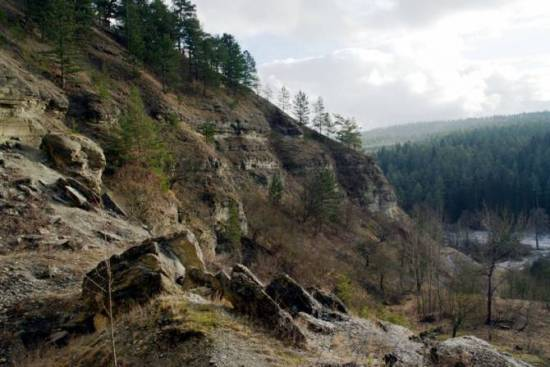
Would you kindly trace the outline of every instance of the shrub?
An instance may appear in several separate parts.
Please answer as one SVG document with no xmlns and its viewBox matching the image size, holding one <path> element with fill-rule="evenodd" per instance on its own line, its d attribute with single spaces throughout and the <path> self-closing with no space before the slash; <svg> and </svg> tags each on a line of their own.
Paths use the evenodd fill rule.
<svg viewBox="0 0 550 367">
<path fill-rule="evenodd" d="M 200 131 L 201 133 L 204 137 L 207 144 L 213 144 L 216 133 L 216 127 L 214 123 L 208 122 L 209 123 L 205 123 L 200 126 Z"/>
<path fill-rule="evenodd" d="M 110 147 L 111 151 L 109 155 L 113 159 L 115 166 L 121 167 L 126 164 L 131 163 L 136 163 L 146 166 L 166 183 L 166 174 L 173 165 L 173 157 L 163 142 L 161 138 L 158 126 L 146 113 L 143 102 L 137 89 L 133 88 L 130 94 L 126 112 L 119 118 L 119 129 Z"/>
</svg>

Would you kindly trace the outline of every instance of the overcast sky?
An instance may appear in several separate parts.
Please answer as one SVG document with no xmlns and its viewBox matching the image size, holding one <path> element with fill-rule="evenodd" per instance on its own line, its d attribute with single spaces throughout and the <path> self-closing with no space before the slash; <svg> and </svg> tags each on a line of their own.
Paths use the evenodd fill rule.
<svg viewBox="0 0 550 367">
<path fill-rule="evenodd" d="M 387 126 L 398 123 L 545 110 L 550 107 L 550 0 L 196 0 L 200 17 L 206 30 L 213 33 L 227 32 L 235 34 L 243 46 L 251 51 L 258 62 L 261 79 L 275 90 L 285 85 L 293 92 L 303 90 L 313 98 L 322 95 L 330 111 L 356 117 L 364 128 Z"/>
</svg>

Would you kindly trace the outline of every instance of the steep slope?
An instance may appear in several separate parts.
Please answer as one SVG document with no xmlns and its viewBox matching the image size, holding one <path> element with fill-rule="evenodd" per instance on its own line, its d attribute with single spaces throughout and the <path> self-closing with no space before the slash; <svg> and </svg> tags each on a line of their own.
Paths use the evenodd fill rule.
<svg viewBox="0 0 550 367">
<path fill-rule="evenodd" d="M 191 84 L 183 90 L 166 93 L 152 74 L 127 62 L 128 54 L 109 34 L 95 28 L 82 56 L 81 69 L 62 91 L 55 83 L 56 68 L 40 57 L 50 47 L 12 28 L 25 18 L 9 0 L 0 4 L 10 20 L 0 25 L 3 37 L 0 55 L 0 212 L 0 320 L 3 326 L 0 336 L 0 364 L 90 366 L 111 364 L 108 308 L 90 311 L 96 297 L 88 295 L 90 279 L 112 281 L 117 299 L 128 302 L 129 309 L 117 314 L 115 337 L 123 365 L 157 364 L 210 366 L 307 365 L 369 364 L 371 358 L 394 365 L 418 365 L 428 363 L 429 343 L 411 339 L 412 333 L 400 327 L 353 318 L 335 319 L 326 324 L 316 317 L 305 316 L 305 325 L 298 325 L 298 315 L 289 315 L 250 270 L 235 272 L 234 264 L 243 262 L 263 280 L 285 271 L 305 285 L 332 291 L 343 276 L 355 287 L 348 301 L 353 307 L 370 281 L 365 259 L 365 249 L 389 233 L 406 242 L 409 222 L 397 205 L 393 191 L 373 159 L 346 148 L 301 126 L 268 102 L 246 91 L 214 90 Z M 119 164 L 118 152 L 113 146 L 133 93 L 136 89 L 144 102 L 146 115 L 152 119 L 173 159 L 171 169 L 164 177 L 131 162 Z M 322 168 L 334 173 L 341 193 L 342 211 L 334 223 L 313 224 L 303 220 L 303 196 L 312 174 Z M 229 289 L 199 282 L 210 274 L 203 271 L 197 277 L 188 257 L 199 259 L 199 267 L 213 271 L 233 269 Z M 280 342 L 262 318 L 274 321 L 264 310 L 276 310 L 278 326 L 287 327 L 312 349 Z M 276 175 L 283 178 L 285 189 L 281 206 L 268 203 L 268 186 Z M 306 331 L 310 327 L 332 330 L 330 338 Z M 215 127 L 211 139 L 201 132 L 206 123 Z M 109 277 L 95 278 L 108 265 Z M 170 241 L 184 237 L 177 249 Z M 258 299 L 265 308 L 253 308 Z"/>
</svg>

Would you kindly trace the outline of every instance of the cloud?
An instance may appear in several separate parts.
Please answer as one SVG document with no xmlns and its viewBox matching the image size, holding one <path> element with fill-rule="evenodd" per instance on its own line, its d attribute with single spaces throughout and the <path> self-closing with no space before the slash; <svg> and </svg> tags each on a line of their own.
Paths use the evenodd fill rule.
<svg viewBox="0 0 550 367">
<path fill-rule="evenodd" d="M 251 50 L 258 60 L 262 81 L 275 89 L 284 84 L 294 91 L 303 90 L 313 97 L 321 95 L 333 112 L 356 116 L 366 128 L 412 121 L 442 119 L 538 110 L 550 105 L 550 71 L 550 3 L 546 0 L 264 0 L 197 0 L 199 15 L 210 32 L 228 31 L 235 34 L 246 48 Z"/>
</svg>

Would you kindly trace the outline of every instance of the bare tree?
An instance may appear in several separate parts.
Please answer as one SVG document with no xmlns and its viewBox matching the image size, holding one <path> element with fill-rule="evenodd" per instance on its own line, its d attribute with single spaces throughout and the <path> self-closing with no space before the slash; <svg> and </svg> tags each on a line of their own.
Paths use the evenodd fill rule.
<svg viewBox="0 0 550 367">
<path fill-rule="evenodd" d="M 529 225 L 530 229 L 534 232 L 536 244 L 536 249 L 540 251 L 540 238 L 548 229 L 550 222 L 550 218 L 546 212 L 543 208 L 536 208 L 531 211 L 529 218 Z"/>
<path fill-rule="evenodd" d="M 283 111 L 283 112 L 287 112 L 289 110 L 290 106 L 290 93 L 287 88 L 284 85 L 280 90 L 278 98 L 279 106 Z"/>
<path fill-rule="evenodd" d="M 486 325 L 492 325 L 493 321 L 493 302 L 498 286 L 495 282 L 495 275 L 497 268 L 497 264 L 509 258 L 517 251 L 519 244 L 519 235 L 523 220 L 506 211 L 493 211 L 485 207 L 481 215 L 482 225 L 487 232 L 487 241 L 478 246 L 477 256 L 483 267 L 483 274 L 486 279 Z"/>
</svg>

